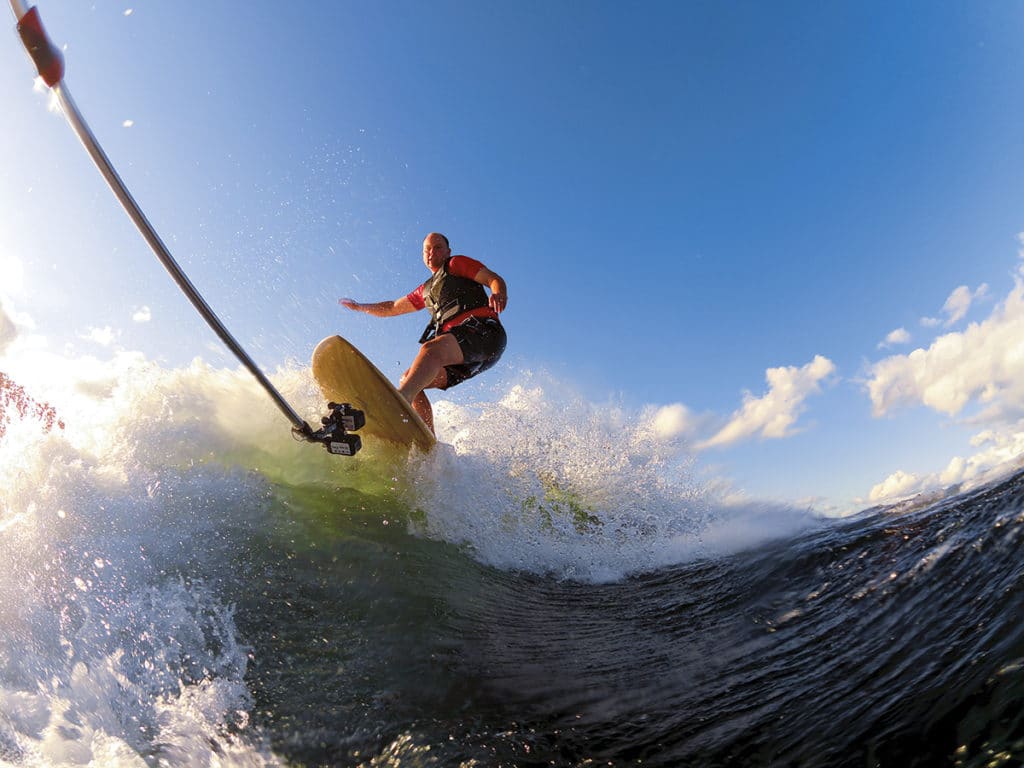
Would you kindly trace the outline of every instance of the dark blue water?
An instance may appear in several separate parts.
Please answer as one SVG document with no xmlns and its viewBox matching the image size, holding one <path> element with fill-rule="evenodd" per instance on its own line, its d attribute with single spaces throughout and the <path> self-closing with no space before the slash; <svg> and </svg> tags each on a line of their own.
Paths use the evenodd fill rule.
<svg viewBox="0 0 1024 768">
<path fill-rule="evenodd" d="M 301 764 L 355 764 L 383 754 L 395 764 L 479 765 L 975 765 L 1012 764 L 1024 754 L 1024 596 L 1020 548 L 1024 519 L 1024 476 L 987 490 L 902 514 L 878 512 L 734 556 L 671 567 L 604 585 L 584 584 L 483 567 L 451 546 L 395 534 L 393 529 L 364 521 L 358 542 L 325 546 L 316 558 L 295 558 L 271 602 L 284 608 L 268 623 L 265 599 L 241 604 L 236 620 L 259 653 L 249 673 L 266 714 L 261 724 L 283 747 L 280 753 Z M 281 631 L 288 615 L 303 618 Z M 303 593 L 300 605 L 288 605 L 295 593 Z"/>
</svg>

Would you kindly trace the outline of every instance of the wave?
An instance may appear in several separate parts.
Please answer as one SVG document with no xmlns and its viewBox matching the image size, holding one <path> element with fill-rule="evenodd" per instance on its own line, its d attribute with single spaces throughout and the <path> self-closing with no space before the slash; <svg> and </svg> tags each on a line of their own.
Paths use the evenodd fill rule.
<svg viewBox="0 0 1024 768">
<path fill-rule="evenodd" d="M 0 453 L 0 763 L 21 766 L 99 764 L 381 764 L 408 760 L 445 762 L 715 764 L 852 764 L 871 754 L 880 765 L 915 765 L 961 753 L 965 765 L 994 745 L 1014 752 L 1024 640 L 1013 618 L 1019 611 L 1020 479 L 910 508 L 875 509 L 850 519 L 830 522 L 793 506 L 727 503 L 681 441 L 660 429 L 656 412 L 590 403 L 544 375 L 523 372 L 493 400 L 436 402 L 439 448 L 398 461 L 369 445 L 357 458 L 337 457 L 291 438 L 287 425 L 245 372 L 194 364 L 169 371 L 133 353 L 103 363 L 63 364 L 72 376 L 13 375 L 37 401 L 50 403 L 66 428 L 47 430 L 31 416 L 10 420 Z M 274 383 L 312 421 L 322 404 L 304 367 L 277 370 Z"/>
</svg>

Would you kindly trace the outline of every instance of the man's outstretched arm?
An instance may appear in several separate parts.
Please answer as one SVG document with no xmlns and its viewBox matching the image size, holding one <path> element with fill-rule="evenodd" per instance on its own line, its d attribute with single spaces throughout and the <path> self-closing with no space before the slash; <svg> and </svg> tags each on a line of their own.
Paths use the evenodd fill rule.
<svg viewBox="0 0 1024 768">
<path fill-rule="evenodd" d="M 339 304 L 349 309 L 366 313 L 376 317 L 390 317 L 418 311 L 406 295 L 395 300 L 370 303 L 360 303 L 351 299 L 343 298 L 339 300 Z"/>
</svg>

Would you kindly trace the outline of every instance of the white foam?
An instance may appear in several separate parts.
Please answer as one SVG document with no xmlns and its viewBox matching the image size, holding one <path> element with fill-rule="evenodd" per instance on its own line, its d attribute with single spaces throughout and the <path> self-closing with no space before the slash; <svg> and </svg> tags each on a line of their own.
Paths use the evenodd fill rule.
<svg viewBox="0 0 1024 768">
<path fill-rule="evenodd" d="M 196 463 L 235 446 L 222 420 L 247 387 L 234 372 L 213 371 L 199 364 L 183 371 L 164 371 L 136 356 L 116 355 L 105 364 L 67 365 L 76 375 L 60 377 L 61 386 L 30 388 L 31 395 L 54 403 L 67 428 L 46 433 L 34 418 L 12 419 L 0 453 L 0 764 L 142 766 L 159 760 L 170 764 L 210 764 L 213 754 L 221 765 L 277 765 L 271 752 L 247 732 L 252 701 L 244 681 L 248 652 L 238 641 L 232 609 L 209 583 L 230 566 L 222 525 L 235 530 L 264 523 L 259 514 L 266 506 L 266 484 L 258 474 L 216 462 Z M 265 419 L 256 416 L 247 433 L 258 441 Z"/>
<path fill-rule="evenodd" d="M 713 493 L 714 483 L 703 483 L 680 429 L 667 429 L 665 409 L 649 408 L 632 411 L 613 404 L 598 407 L 570 393 L 561 385 L 549 379 L 542 384 L 514 385 L 496 402 L 463 407 L 444 400 L 434 406 L 442 445 L 417 465 L 416 502 L 427 514 L 418 528 L 427 536 L 467 545 L 477 558 L 492 566 L 596 582 L 608 581 L 703 557 L 720 555 L 798 530 L 809 522 L 806 514 L 786 508 L 727 505 Z"/>
</svg>

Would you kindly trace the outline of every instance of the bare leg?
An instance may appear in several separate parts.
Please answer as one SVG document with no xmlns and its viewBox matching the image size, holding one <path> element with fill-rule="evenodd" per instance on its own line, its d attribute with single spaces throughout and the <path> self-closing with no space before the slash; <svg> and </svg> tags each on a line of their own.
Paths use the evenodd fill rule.
<svg viewBox="0 0 1024 768">
<path fill-rule="evenodd" d="M 422 419 L 431 432 L 435 432 L 434 428 L 432 407 L 424 391 L 422 391 L 415 396 L 411 404 L 413 409 Z"/>
<path fill-rule="evenodd" d="M 459 364 L 464 360 L 462 352 L 455 338 L 449 334 L 443 334 L 422 345 L 416 358 L 400 383 L 399 392 L 411 403 L 422 390 L 432 385 L 444 371 L 444 366 Z"/>
<path fill-rule="evenodd" d="M 444 366 L 462 363 L 464 358 L 456 340 L 448 334 L 444 334 L 422 345 L 416 359 L 399 381 L 399 391 L 408 401 L 430 430 L 434 432 L 433 414 L 431 405 L 423 390 L 427 388 L 444 388 L 447 384 L 447 373 Z"/>
</svg>

